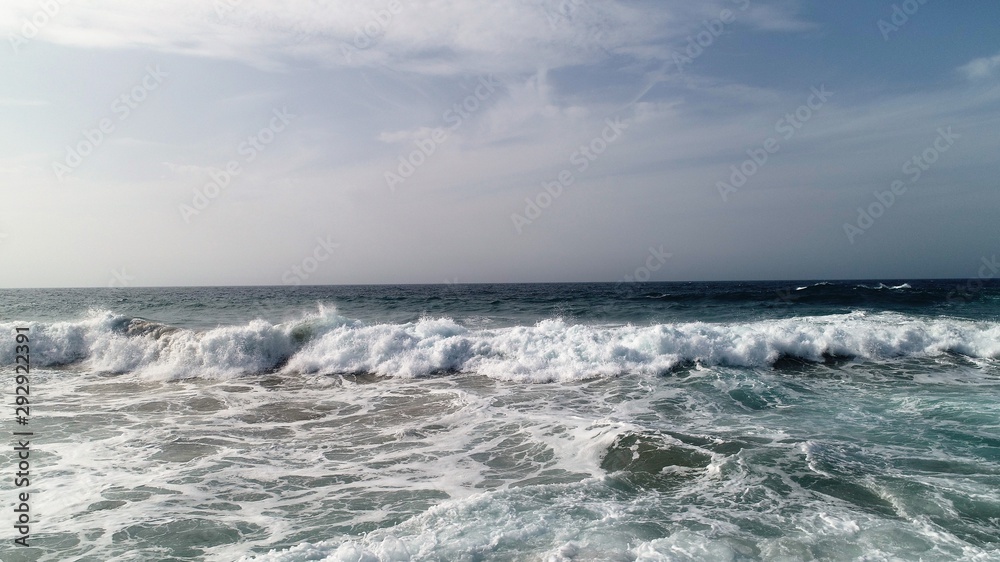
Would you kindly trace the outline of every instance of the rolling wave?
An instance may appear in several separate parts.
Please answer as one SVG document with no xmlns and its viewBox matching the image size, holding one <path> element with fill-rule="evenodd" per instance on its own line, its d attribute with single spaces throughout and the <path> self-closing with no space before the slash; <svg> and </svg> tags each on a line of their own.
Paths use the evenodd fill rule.
<svg viewBox="0 0 1000 562">
<path fill-rule="evenodd" d="M 258 319 L 245 324 L 198 330 L 178 328 L 142 318 L 132 318 L 97 309 L 81 320 L 46 323 L 18 323 L 31 326 L 31 361 L 34 366 L 78 365 L 102 373 L 135 373 L 155 378 L 230 377 L 258 373 L 375 374 L 384 376 L 415 377 L 451 372 L 471 372 L 501 379 L 532 381 L 573 380 L 630 373 L 662 373 L 686 364 L 743 367 L 769 367 L 785 357 L 818 362 L 833 357 L 872 360 L 953 353 L 983 359 L 1000 359 L 1000 323 L 943 318 L 923 318 L 889 312 L 840 314 L 734 323 L 684 323 L 607 326 L 572 324 L 556 317 L 528 325 L 489 329 L 467 327 L 449 318 L 428 318 L 401 324 L 367 324 L 340 316 L 334 310 L 323 308 L 292 322 L 274 323 Z M 14 364 L 15 357 L 12 345 L 0 349 L 0 364 Z M 0 324 L 11 332 L 15 324 Z"/>
</svg>

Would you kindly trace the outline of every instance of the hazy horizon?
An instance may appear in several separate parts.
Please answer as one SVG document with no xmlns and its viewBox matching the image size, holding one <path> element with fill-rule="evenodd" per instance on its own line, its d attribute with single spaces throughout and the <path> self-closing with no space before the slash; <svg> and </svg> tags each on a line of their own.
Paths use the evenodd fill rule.
<svg viewBox="0 0 1000 562">
<path fill-rule="evenodd" d="M 163 285 L 111 284 L 104 286 L 47 286 L 25 287 L 4 287 L 0 289 L 7 290 L 79 290 L 102 289 L 183 289 L 266 288 L 301 288 L 385 286 L 438 286 L 443 287 L 456 286 L 503 285 L 576 285 L 597 284 L 612 285 L 619 284 L 631 287 L 638 287 L 649 284 L 701 284 L 778 283 L 810 283 L 877 282 L 881 283 L 894 282 L 904 283 L 925 281 L 936 282 L 945 282 L 954 281 L 960 286 L 978 278 L 973 276 L 969 278 L 899 278 L 895 277 L 873 278 L 850 278 L 794 279 L 731 279 L 709 280 L 611 281 L 531 281 L 507 282 L 452 282 L 430 283 L 352 283 L 312 285 L 307 284 L 295 285 L 286 284 L 264 285 Z M 992 278 L 982 279 L 987 282 L 997 282 Z"/>
</svg>

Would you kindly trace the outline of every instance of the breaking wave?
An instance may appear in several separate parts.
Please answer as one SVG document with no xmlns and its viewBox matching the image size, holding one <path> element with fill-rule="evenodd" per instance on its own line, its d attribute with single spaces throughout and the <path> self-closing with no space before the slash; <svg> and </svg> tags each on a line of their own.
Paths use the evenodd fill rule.
<svg viewBox="0 0 1000 562">
<path fill-rule="evenodd" d="M 569 323 L 559 318 L 543 320 L 535 324 L 491 329 L 468 327 L 448 318 L 428 318 L 402 324 L 367 324 L 340 316 L 333 309 L 322 309 L 292 322 L 274 323 L 260 319 L 244 324 L 195 331 L 97 309 L 80 320 L 46 323 L 32 322 L 16 324 L 31 327 L 31 364 L 37 366 L 78 365 L 97 372 L 134 373 L 157 378 L 226 377 L 271 372 L 333 374 L 375 374 L 384 376 L 415 377 L 448 372 L 471 372 L 503 379 L 534 381 L 568 380 L 633 373 L 662 373 L 686 364 L 765 368 L 786 357 L 819 362 L 831 357 L 871 360 L 952 353 L 982 359 L 1000 359 L 1000 323 L 943 318 L 925 318 L 893 313 L 855 313 L 731 323 L 682 323 L 608 326 Z M 0 348 L 0 364 L 14 364 L 13 345 Z M 12 333 L 15 323 L 0 324 Z"/>
</svg>

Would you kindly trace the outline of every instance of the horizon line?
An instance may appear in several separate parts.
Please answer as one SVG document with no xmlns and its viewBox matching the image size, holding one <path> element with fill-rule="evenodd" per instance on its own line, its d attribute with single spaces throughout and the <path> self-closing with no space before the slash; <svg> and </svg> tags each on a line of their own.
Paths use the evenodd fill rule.
<svg viewBox="0 0 1000 562">
<path fill-rule="evenodd" d="M 0 290 L 32 290 L 131 289 L 190 289 L 213 288 L 311 288 L 334 287 L 401 287 L 434 286 L 511 285 L 615 285 L 621 284 L 638 285 L 708 283 L 793 283 L 816 282 L 898 282 L 945 281 L 966 281 L 973 278 L 965 277 L 939 277 L 917 278 L 895 277 L 878 277 L 876 278 L 828 278 L 709 280 L 631 281 L 544 281 L 509 282 L 478 281 L 474 282 L 402 283 L 341 283 L 306 285 L 282 284 L 278 285 L 147 285 L 109 286 L 74 286 L 0 287 Z M 988 282 L 996 279 L 987 278 L 980 281 Z"/>
</svg>

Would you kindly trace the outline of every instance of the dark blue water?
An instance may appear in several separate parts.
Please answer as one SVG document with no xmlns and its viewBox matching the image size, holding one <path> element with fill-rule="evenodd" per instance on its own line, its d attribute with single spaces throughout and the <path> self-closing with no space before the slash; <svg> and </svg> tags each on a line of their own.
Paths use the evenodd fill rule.
<svg viewBox="0 0 1000 562">
<path fill-rule="evenodd" d="M 0 290 L 0 319 L 66 320 L 79 317 L 92 307 L 190 328 L 244 323 L 255 318 L 282 320 L 322 303 L 335 306 L 342 315 L 369 322 L 411 322 L 428 315 L 461 318 L 479 316 L 495 320 L 502 325 L 514 325 L 558 317 L 584 323 L 730 322 L 757 319 L 848 313 L 855 310 L 890 311 L 916 315 L 995 320 L 1000 316 L 1000 280 L 862 280 L 848 281 L 634 283 L 520 284 L 452 284 L 448 285 L 156 288 L 70 289 L 36 289 Z"/>
</svg>

